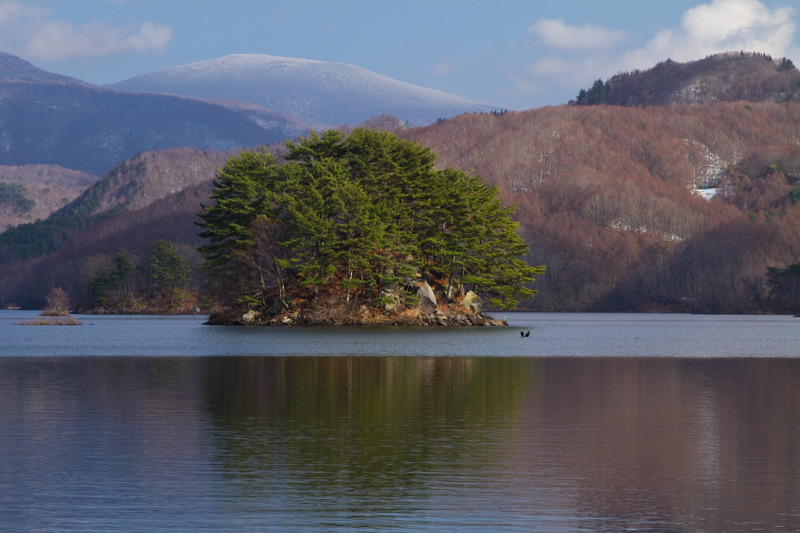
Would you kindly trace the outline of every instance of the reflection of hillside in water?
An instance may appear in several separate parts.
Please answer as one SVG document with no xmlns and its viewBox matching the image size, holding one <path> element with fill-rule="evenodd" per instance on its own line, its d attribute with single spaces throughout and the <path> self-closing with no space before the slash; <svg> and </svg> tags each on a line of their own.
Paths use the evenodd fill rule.
<svg viewBox="0 0 800 533">
<path fill-rule="evenodd" d="M 201 359 L 192 358 L 69 357 L 57 358 L 22 358 L 0 357 L 0 491 L 0 523 L 12 530 L 111 530 L 146 513 L 149 508 L 168 501 L 174 510 L 192 505 L 210 505 L 202 469 L 183 467 L 207 463 L 208 457 L 203 435 L 207 430 L 205 415 L 199 408 L 197 378 Z"/>
<path fill-rule="evenodd" d="M 747 523 L 766 525 L 767 529 L 796 527 L 800 500 L 800 429 L 796 423 L 800 414 L 800 367 L 795 360 L 735 359 L 713 360 L 672 359 L 543 359 L 538 369 L 542 386 L 532 388 L 527 413 L 516 443 L 505 457 L 515 465 L 509 472 L 522 486 L 556 485 L 560 508 L 572 508 L 586 528 L 604 524 L 603 530 L 689 530 L 722 531 L 741 530 Z"/>
</svg>

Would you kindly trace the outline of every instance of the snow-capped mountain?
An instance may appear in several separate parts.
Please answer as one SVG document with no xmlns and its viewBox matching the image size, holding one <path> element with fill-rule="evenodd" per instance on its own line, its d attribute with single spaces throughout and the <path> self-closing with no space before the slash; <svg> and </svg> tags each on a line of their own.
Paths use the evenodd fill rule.
<svg viewBox="0 0 800 533">
<path fill-rule="evenodd" d="M 110 85 L 114 89 L 126 91 L 168 93 L 203 98 L 217 98 L 234 99 L 256 104 L 316 125 L 358 124 L 374 116 L 389 114 L 415 125 L 423 125 L 466 112 L 487 112 L 498 108 L 443 92 L 406 83 L 349 64 L 255 54 L 236 54 L 217 59 L 198 62 L 147 73 Z"/>
<path fill-rule="evenodd" d="M 155 94 L 132 94 L 96 86 L 80 80 L 44 71 L 13 55 L 0 53 L 0 165 L 52 164 L 102 175 L 115 165 L 139 152 L 177 147 L 191 147 L 199 149 L 228 150 L 278 142 L 294 137 L 308 130 L 308 126 L 290 118 L 254 105 L 239 102 L 220 105 L 185 97 Z"/>
</svg>

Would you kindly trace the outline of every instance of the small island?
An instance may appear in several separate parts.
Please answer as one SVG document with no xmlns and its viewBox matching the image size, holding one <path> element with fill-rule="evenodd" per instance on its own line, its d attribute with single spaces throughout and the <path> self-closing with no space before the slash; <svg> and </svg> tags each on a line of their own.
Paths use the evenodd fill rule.
<svg viewBox="0 0 800 533">
<path fill-rule="evenodd" d="M 488 187 L 480 178 L 452 168 L 435 169 L 436 157 L 428 148 L 388 132 L 359 128 L 347 135 L 333 129 L 288 143 L 281 160 L 266 149 L 246 151 L 228 159 L 215 178 L 211 204 L 203 206 L 200 236 L 209 242 L 201 247 L 214 299 L 223 303 L 223 310 L 210 316 L 209 324 L 422 325 L 503 325 L 504 321 L 483 316 L 484 308 L 511 309 L 536 293 L 530 286 L 546 267 L 528 265 L 523 259 L 529 246 L 517 233 L 518 225 L 512 218 L 515 206 L 504 206 L 495 187 Z"/>
<path fill-rule="evenodd" d="M 22 325 L 82 325 L 81 321 L 69 314 L 69 300 L 66 292 L 60 287 L 56 287 L 48 293 L 46 298 L 47 304 L 38 317 L 30 321 L 26 321 L 19 323 Z"/>
</svg>

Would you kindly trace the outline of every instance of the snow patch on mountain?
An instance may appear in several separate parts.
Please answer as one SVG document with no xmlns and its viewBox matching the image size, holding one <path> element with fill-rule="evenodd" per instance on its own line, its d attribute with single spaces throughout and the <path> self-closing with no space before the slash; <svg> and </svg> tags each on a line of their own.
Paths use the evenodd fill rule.
<svg viewBox="0 0 800 533">
<path fill-rule="evenodd" d="M 378 115 L 391 114 L 414 125 L 422 125 L 467 112 L 489 112 L 498 108 L 447 93 L 402 82 L 359 67 L 343 63 L 255 54 L 236 54 L 217 59 L 198 62 L 146 73 L 109 86 L 124 91 L 169 93 L 202 98 L 230 98 L 256 104 L 316 125 L 356 124 Z"/>
</svg>

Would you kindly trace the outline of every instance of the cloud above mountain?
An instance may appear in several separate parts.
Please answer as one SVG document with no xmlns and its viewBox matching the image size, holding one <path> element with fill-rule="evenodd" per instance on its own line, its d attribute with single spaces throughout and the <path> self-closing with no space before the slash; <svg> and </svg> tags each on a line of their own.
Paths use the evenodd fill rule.
<svg viewBox="0 0 800 533">
<path fill-rule="evenodd" d="M 796 27 L 794 22 L 795 10 L 788 7 L 767 8 L 760 0 L 713 0 L 685 11 L 678 25 L 660 31 L 648 40 L 636 46 L 631 36 L 624 31 L 589 25 L 578 26 L 568 24 L 562 19 L 539 19 L 529 26 L 527 32 L 535 37 L 535 45 L 543 48 L 547 51 L 514 76 L 513 84 L 520 94 L 535 91 L 543 85 L 555 83 L 565 87 L 585 85 L 588 79 L 605 79 L 621 71 L 650 68 L 667 57 L 680 62 L 700 59 L 712 54 L 728 51 L 764 52 L 778 58 L 800 54 L 800 50 L 793 48 L 792 43 Z"/>
<path fill-rule="evenodd" d="M 632 68 L 650 65 L 667 57 L 680 61 L 699 59 L 711 54 L 728 51 L 765 52 L 777 57 L 790 55 L 792 39 L 795 31 L 794 10 L 787 7 L 780 7 L 770 10 L 758 0 L 714 0 L 710 3 L 701 5 L 685 11 L 679 27 L 664 29 L 641 48 L 627 51 L 620 61 Z"/>
<path fill-rule="evenodd" d="M 105 56 L 127 52 L 144 53 L 156 53 L 164 51 L 173 39 L 173 32 L 170 26 L 150 21 L 145 21 L 116 26 L 97 20 L 81 25 L 55 18 L 51 10 L 45 8 L 27 5 L 15 0 L 0 1 L 0 49 L 31 58 L 46 60 L 51 60 Z"/>
<path fill-rule="evenodd" d="M 541 38 L 545 45 L 554 48 L 570 50 L 593 50 L 599 48 L 612 48 L 628 38 L 626 32 L 621 30 L 611 30 L 593 25 L 575 26 L 567 25 L 561 17 L 553 20 L 545 19 L 538 20 L 528 28 L 528 32 L 536 35 Z"/>
</svg>

